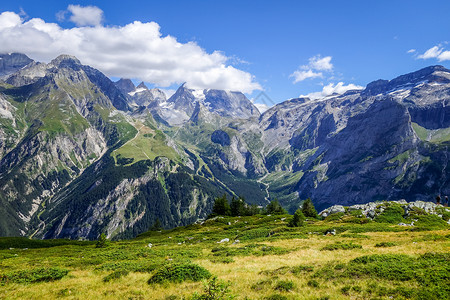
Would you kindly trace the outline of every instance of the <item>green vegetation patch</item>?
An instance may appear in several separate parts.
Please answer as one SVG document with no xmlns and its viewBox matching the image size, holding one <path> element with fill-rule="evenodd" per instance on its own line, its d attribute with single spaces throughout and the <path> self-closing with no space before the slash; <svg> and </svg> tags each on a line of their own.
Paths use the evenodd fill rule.
<svg viewBox="0 0 450 300">
<path fill-rule="evenodd" d="M 295 287 L 295 285 L 293 281 L 289 280 L 279 280 L 275 285 L 274 289 L 280 291 L 287 292 L 293 290 Z"/>
<path fill-rule="evenodd" d="M 347 243 L 339 242 L 337 242 L 333 244 L 330 244 L 321 248 L 322 252 L 324 250 L 332 251 L 337 250 L 345 250 L 358 249 L 362 249 L 362 246 L 358 244 L 354 244 L 353 242 Z"/>
<path fill-rule="evenodd" d="M 404 222 L 405 220 L 403 217 L 404 212 L 403 208 L 399 205 L 389 205 L 389 206 L 385 208 L 385 210 L 374 219 L 376 222 L 383 223 L 397 224 L 401 222 Z"/>
<path fill-rule="evenodd" d="M 202 267 L 195 264 L 181 264 L 179 265 L 168 265 L 161 268 L 149 279 L 148 283 L 150 284 L 154 283 L 173 282 L 179 283 L 185 281 L 200 281 L 204 279 L 209 279 L 212 275 L 208 270 Z"/>
<path fill-rule="evenodd" d="M 143 160 L 153 160 L 159 156 L 163 156 L 173 160 L 177 160 L 178 156 L 174 149 L 167 145 L 166 138 L 163 132 L 157 130 L 153 133 L 144 133 L 142 127 L 138 133 L 121 147 L 113 152 L 113 157 L 114 155 L 118 164 L 134 163 Z"/>
<path fill-rule="evenodd" d="M 450 128 L 442 128 L 434 130 L 429 130 L 421 126 L 416 123 L 412 123 L 412 126 L 417 135 L 421 140 L 426 141 L 437 143 L 440 143 L 445 142 L 450 140 Z"/>
<path fill-rule="evenodd" d="M 59 280 L 61 279 L 69 273 L 69 270 L 60 268 L 36 268 L 38 269 L 26 270 L 19 270 L 4 274 L 0 274 L 0 281 L 1 285 L 12 283 L 28 283 L 45 282 Z"/>
<path fill-rule="evenodd" d="M 103 279 L 104 282 L 108 282 L 128 275 L 129 273 L 129 271 L 127 270 L 117 270 L 106 276 Z"/>
<path fill-rule="evenodd" d="M 375 243 L 375 247 L 391 247 L 396 246 L 399 244 L 392 242 L 381 242 L 376 244 Z"/>
<path fill-rule="evenodd" d="M 61 246 L 66 245 L 70 245 L 85 246 L 93 244 L 95 242 L 87 241 L 78 241 L 66 239 L 41 240 L 36 240 L 23 237 L 0 237 L 0 249 L 19 248 L 27 248 L 31 249 L 36 248 L 45 248 Z"/>
<path fill-rule="evenodd" d="M 418 231 L 433 230 L 444 229 L 448 227 L 447 223 L 441 218 L 439 216 L 435 215 L 420 215 L 414 217 L 414 225 L 415 227 L 411 230 Z"/>
<path fill-rule="evenodd" d="M 450 253 L 427 253 L 416 258 L 414 257 L 402 254 L 379 254 L 362 256 L 352 260 L 348 263 L 344 264 L 330 264 L 322 268 L 315 273 L 314 277 L 326 280 L 331 280 L 347 278 L 350 279 L 378 279 L 378 283 L 371 283 L 366 291 L 366 295 L 390 296 L 396 298 L 401 297 L 411 299 L 449 299 L 450 295 L 450 288 L 448 284 L 450 281 Z M 396 282 L 394 288 L 381 285 L 392 281 Z M 352 292 L 361 292 L 361 289 L 356 289 Z M 344 293 L 351 292 L 346 287 Z"/>
<path fill-rule="evenodd" d="M 213 256 L 223 256 L 227 257 L 238 256 L 248 256 L 252 255 L 256 256 L 275 255 L 281 255 L 286 254 L 290 252 L 290 250 L 280 247 L 273 246 L 269 246 L 262 244 L 249 244 L 242 247 L 227 247 L 223 246 L 214 248 L 210 251 L 213 253 Z"/>
</svg>

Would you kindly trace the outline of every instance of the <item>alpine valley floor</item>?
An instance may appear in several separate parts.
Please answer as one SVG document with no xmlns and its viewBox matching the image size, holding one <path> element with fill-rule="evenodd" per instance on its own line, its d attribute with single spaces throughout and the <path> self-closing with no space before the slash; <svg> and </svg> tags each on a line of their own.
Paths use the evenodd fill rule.
<svg viewBox="0 0 450 300">
<path fill-rule="evenodd" d="M 96 242 L 90 241 L 56 240 L 34 240 L 10 237 L 0 238 L 0 299 L 232 299 L 332 299 L 450 299 L 450 232 L 448 222 L 448 211 L 439 216 L 426 214 L 418 210 L 404 221 L 416 220 L 414 226 L 402 226 L 385 222 L 391 218 L 369 220 L 355 212 L 331 214 L 324 219 L 308 219 L 302 227 L 288 227 L 290 215 L 258 215 L 246 217 L 216 217 L 199 224 L 167 230 L 147 232 L 131 240 L 108 242 L 104 248 L 97 248 Z M 211 289 L 208 297 L 204 291 L 204 284 Z"/>
</svg>

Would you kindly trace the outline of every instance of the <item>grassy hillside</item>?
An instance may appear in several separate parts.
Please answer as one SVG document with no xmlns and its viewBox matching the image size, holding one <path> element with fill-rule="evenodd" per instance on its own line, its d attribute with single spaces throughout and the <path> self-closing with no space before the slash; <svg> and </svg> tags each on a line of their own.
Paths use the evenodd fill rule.
<svg viewBox="0 0 450 300">
<path fill-rule="evenodd" d="M 417 215 L 415 226 L 401 226 L 392 224 L 388 214 L 376 221 L 369 221 L 353 212 L 347 215 L 343 213 L 332 215 L 323 220 L 308 219 L 304 227 L 288 227 L 290 215 L 270 216 L 259 215 L 248 217 L 217 217 L 198 224 L 167 230 L 146 232 L 133 240 L 110 242 L 103 248 L 96 248 L 96 243 L 61 240 L 37 241 L 20 238 L 0 238 L 0 298 L 11 299 L 182 299 L 229 299 L 225 298 L 201 298 L 205 286 L 214 287 L 237 299 L 448 299 L 450 295 L 449 281 L 450 277 L 450 230 L 446 222 L 437 216 Z"/>
</svg>

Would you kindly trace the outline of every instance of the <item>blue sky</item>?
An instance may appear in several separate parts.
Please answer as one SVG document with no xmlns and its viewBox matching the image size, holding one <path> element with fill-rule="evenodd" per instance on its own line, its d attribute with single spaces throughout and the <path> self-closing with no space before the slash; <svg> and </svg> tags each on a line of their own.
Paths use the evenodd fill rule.
<svg viewBox="0 0 450 300">
<path fill-rule="evenodd" d="M 120 48 L 118 42 L 109 49 L 93 47 L 93 58 L 83 45 L 79 52 L 83 63 L 101 61 L 98 53 L 104 51 L 105 56 L 127 65 L 126 69 L 99 63 L 96 67 L 115 78 L 121 70 L 128 78 L 136 74 L 134 78 L 168 89 L 176 88 L 180 81 L 192 82 L 193 87 L 239 88 L 245 90 L 251 99 L 260 93 L 259 87 L 275 102 L 320 91 L 328 84 L 328 90 L 334 91 L 338 83 L 344 87 L 350 84 L 361 86 L 380 78 L 387 79 L 431 65 L 440 64 L 450 68 L 450 35 L 450 1 L 242 1 L 28 1 L 0 1 L 0 13 L 10 11 L 21 15 L 23 24 L 32 18 L 40 18 L 46 23 L 57 23 L 61 30 L 80 27 L 122 28 L 136 21 L 159 25 L 160 38 L 154 36 L 155 43 L 147 45 L 154 51 L 158 40 L 167 36 L 174 37 L 183 50 L 172 53 L 171 46 L 175 43 L 165 40 L 167 45 L 159 49 L 167 55 L 160 58 L 156 52 L 140 52 L 134 56 L 150 53 L 156 58 L 145 65 L 171 69 L 146 74 L 144 70 L 133 72 L 133 66 L 139 67 L 139 63 L 129 58 L 114 56 L 131 46 Z M 95 20 L 95 12 L 92 20 L 70 19 L 78 13 L 68 5 L 95 6 L 101 10 L 101 20 Z M 48 60 L 53 52 L 40 46 L 38 50 L 25 48 L 30 56 Z M 22 45 L 13 41 L 8 45 L 0 46 L 0 51 L 6 51 Z M 148 40 L 144 33 L 153 30 L 140 32 L 143 40 Z M 133 41 L 139 49 L 139 38 Z M 119 49 L 114 53 L 108 53 L 112 49 Z M 186 58 L 192 53 L 194 60 Z M 184 66 L 177 68 L 178 61 Z M 111 35 L 105 34 L 104 39 Z"/>
</svg>

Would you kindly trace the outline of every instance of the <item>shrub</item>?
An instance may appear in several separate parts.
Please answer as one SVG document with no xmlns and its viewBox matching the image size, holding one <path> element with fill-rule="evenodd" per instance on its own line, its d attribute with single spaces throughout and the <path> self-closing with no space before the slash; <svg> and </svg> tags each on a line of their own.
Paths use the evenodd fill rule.
<svg viewBox="0 0 450 300">
<path fill-rule="evenodd" d="M 397 246 L 397 243 L 391 242 L 380 242 L 382 243 L 378 243 L 374 246 L 377 247 L 390 247 Z"/>
<path fill-rule="evenodd" d="M 219 256 L 217 257 L 211 258 L 210 261 L 214 263 L 224 263 L 226 264 L 235 262 L 233 261 L 235 260 L 231 257 L 223 257 Z"/>
<path fill-rule="evenodd" d="M 120 277 L 126 276 L 130 273 L 129 272 L 128 270 L 118 270 L 116 271 L 115 271 L 103 278 L 104 283 L 105 282 L 108 282 L 112 280 L 122 278 Z"/>
<path fill-rule="evenodd" d="M 301 273 L 311 272 L 315 269 L 314 268 L 313 266 L 303 265 L 299 265 L 291 268 L 291 273 L 294 273 L 292 274 L 297 275 Z"/>
<path fill-rule="evenodd" d="M 358 257 L 347 263 L 338 269 L 328 265 L 324 267 L 314 274 L 315 277 L 319 277 L 327 280 L 339 278 L 351 278 L 355 279 L 370 278 L 378 281 L 382 280 L 391 282 L 396 280 L 395 288 L 386 287 L 372 283 L 368 285 L 367 293 L 382 296 L 393 296 L 393 298 L 422 299 L 449 299 L 450 292 L 448 287 L 450 268 L 450 253 L 427 253 L 417 258 L 411 256 L 398 254 L 369 255 Z M 360 292 L 361 288 L 357 286 L 351 288 L 356 292 Z M 341 292 L 348 293 L 350 289 L 346 286 Z M 409 281 L 403 285 L 403 281 Z"/>
<path fill-rule="evenodd" d="M 348 243 L 336 242 L 338 243 L 330 244 L 320 249 L 323 250 L 331 250 L 329 251 L 338 250 L 344 250 L 357 249 L 361 249 L 362 247 L 362 246 L 358 244 L 354 244 L 353 242 Z"/>
<path fill-rule="evenodd" d="M 179 265 L 172 265 L 164 266 L 157 271 L 148 281 L 149 284 L 153 283 L 172 282 L 176 282 L 178 283 L 189 280 L 190 281 L 199 281 L 203 279 L 208 279 L 212 276 L 210 272 L 206 269 L 202 267 L 195 264 L 183 264 Z"/>
<path fill-rule="evenodd" d="M 300 209 L 298 209 L 294 214 L 294 215 L 290 222 L 289 221 L 289 226 L 292 227 L 300 227 L 304 225 L 305 216 L 304 215 Z"/>
<path fill-rule="evenodd" d="M 318 216 L 317 212 L 311 199 L 309 198 L 303 202 L 302 208 L 302 212 L 305 217 L 317 218 Z"/>
<path fill-rule="evenodd" d="M 207 282 L 204 283 L 204 294 L 199 294 L 195 293 L 191 299 L 194 300 L 220 300 L 231 299 L 235 298 L 230 294 L 229 285 L 231 284 L 218 279 L 215 276 Z"/>
<path fill-rule="evenodd" d="M 311 281 L 310 279 L 307 283 L 307 285 L 311 287 L 318 288 L 319 286 L 319 285 L 318 281 L 317 281 L 313 279 Z"/>
<path fill-rule="evenodd" d="M 351 287 L 347 285 L 347 286 L 342 287 L 341 289 L 341 293 L 345 295 L 348 295 L 351 288 Z"/>
<path fill-rule="evenodd" d="M 445 221 L 448 221 L 450 218 L 450 209 L 447 207 L 436 207 L 435 210 L 438 214 L 442 215 L 442 219 Z"/>
<path fill-rule="evenodd" d="M 413 229 L 415 230 L 426 230 L 443 229 L 447 228 L 447 223 L 437 215 L 420 215 L 415 217 L 416 221 L 414 225 L 417 226 Z"/>
<path fill-rule="evenodd" d="M 341 219 L 345 214 L 344 212 L 339 212 L 337 213 L 331 214 L 326 217 L 325 220 L 326 221 L 336 221 Z"/>
<path fill-rule="evenodd" d="M 285 291 L 286 292 L 291 290 L 294 289 L 295 285 L 293 281 L 287 280 L 281 280 L 277 282 L 274 289 L 277 290 L 281 291 Z"/>
<path fill-rule="evenodd" d="M 397 224 L 404 221 L 404 220 L 403 216 L 404 212 L 403 208 L 397 205 L 390 205 L 380 214 L 374 219 L 377 222 L 382 223 L 386 223 Z"/>
<path fill-rule="evenodd" d="M 68 274 L 69 271 L 67 269 L 55 268 L 39 268 L 37 269 L 16 271 L 1 275 L 0 276 L 0 282 L 2 285 L 8 283 L 30 283 L 41 282 L 46 281 L 44 282 L 59 280 Z"/>
</svg>

